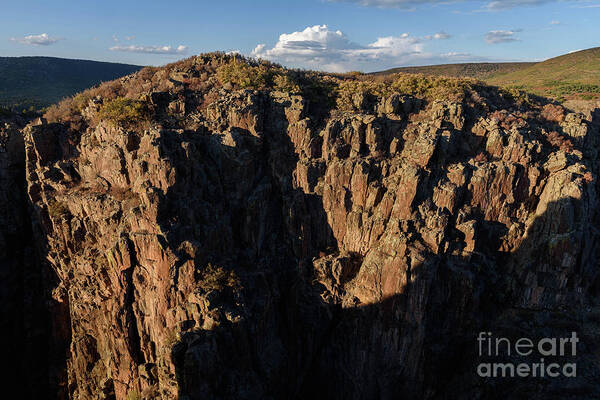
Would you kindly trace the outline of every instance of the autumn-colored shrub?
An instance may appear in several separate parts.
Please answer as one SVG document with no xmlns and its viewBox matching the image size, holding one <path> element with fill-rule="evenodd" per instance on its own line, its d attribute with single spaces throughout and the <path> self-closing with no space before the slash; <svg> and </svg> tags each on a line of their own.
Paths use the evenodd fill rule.
<svg viewBox="0 0 600 400">
<path fill-rule="evenodd" d="M 540 114 L 541 117 L 551 122 L 560 123 L 564 120 L 565 116 L 565 110 L 562 106 L 558 105 L 550 104 L 546 104 L 543 108 Z"/>
<path fill-rule="evenodd" d="M 568 138 L 555 131 L 551 131 L 547 136 L 547 139 L 550 144 L 566 152 L 572 151 L 574 147 L 573 142 Z"/>
</svg>

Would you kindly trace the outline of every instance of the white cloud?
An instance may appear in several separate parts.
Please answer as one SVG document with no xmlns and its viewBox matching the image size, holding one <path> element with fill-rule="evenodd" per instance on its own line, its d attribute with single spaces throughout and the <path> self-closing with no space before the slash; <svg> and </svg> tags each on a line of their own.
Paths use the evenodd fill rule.
<svg viewBox="0 0 600 400">
<path fill-rule="evenodd" d="M 549 23 L 552 25 L 557 25 L 561 24 L 561 22 L 557 20 L 553 20 Z"/>
<path fill-rule="evenodd" d="M 112 37 L 112 41 L 116 43 L 118 43 L 121 41 L 117 35 L 115 33 Z M 125 36 L 124 39 L 126 41 L 130 41 L 135 40 L 136 36 L 132 35 L 133 36 Z"/>
<path fill-rule="evenodd" d="M 437 33 L 436 33 L 433 35 L 428 35 L 424 37 L 425 39 L 430 40 L 443 40 L 451 38 L 451 35 L 442 31 Z"/>
<path fill-rule="evenodd" d="M 451 52 L 447 53 L 441 54 L 441 57 L 459 59 L 463 59 L 472 58 L 472 56 L 470 53 L 458 52 Z"/>
<path fill-rule="evenodd" d="M 494 30 L 489 32 L 485 36 L 485 41 L 490 44 L 495 44 L 511 42 L 519 41 L 515 34 L 521 30 Z"/>
<path fill-rule="evenodd" d="M 488 3 L 487 8 L 494 10 L 500 10 L 509 9 L 521 6 L 535 6 L 551 2 L 554 2 L 558 0 L 496 0 Z"/>
<path fill-rule="evenodd" d="M 52 45 L 62 39 L 60 38 L 55 38 L 51 37 L 46 33 L 36 35 L 30 35 L 23 37 L 16 38 L 12 38 L 9 40 L 23 44 L 41 46 L 45 46 Z"/>
<path fill-rule="evenodd" d="M 338 30 L 332 30 L 326 25 L 317 25 L 307 28 L 302 31 L 281 34 L 276 44 L 272 48 L 260 43 L 252 52 L 251 56 L 265 59 L 280 63 L 288 66 L 337 72 L 341 72 L 353 70 L 374 71 L 406 65 L 421 65 L 429 63 L 451 62 L 460 53 L 434 54 L 429 53 L 424 50 L 425 38 L 414 37 L 407 33 L 396 36 L 380 37 L 372 43 L 365 45 L 361 45 L 352 41 L 342 32 Z M 428 37 L 440 39 L 446 38 L 446 34 L 442 32 Z M 465 57 L 461 53 L 459 58 Z"/>
<path fill-rule="evenodd" d="M 263 44 L 258 45 L 250 55 L 298 67 L 340 72 L 355 69 L 371 69 L 380 65 L 396 65 L 422 53 L 422 45 L 420 40 L 407 34 L 379 38 L 374 42 L 365 46 L 360 45 L 351 41 L 340 30 L 334 31 L 329 29 L 327 25 L 317 25 L 307 28 L 303 31 L 280 35 L 278 42 L 271 49 Z"/>
<path fill-rule="evenodd" d="M 447 4 L 451 2 L 447 0 L 328 0 L 334 2 L 350 2 L 365 6 L 370 6 L 386 8 L 399 8 L 404 9 L 413 7 L 417 5 L 430 4 Z M 535 6 L 547 3 L 563 1 L 582 1 L 580 0 L 491 0 L 471 0 L 470 2 L 474 3 L 485 4 L 485 8 L 492 10 L 499 10 L 508 9 L 521 6 Z M 457 0 L 453 2 L 463 2 L 466 0 Z"/>
<path fill-rule="evenodd" d="M 119 45 L 108 48 L 112 51 L 131 52 L 135 53 L 158 54 L 186 54 L 188 49 L 187 46 L 180 45 L 176 47 L 168 46 L 146 46 L 132 45 L 122 46 Z"/>
</svg>

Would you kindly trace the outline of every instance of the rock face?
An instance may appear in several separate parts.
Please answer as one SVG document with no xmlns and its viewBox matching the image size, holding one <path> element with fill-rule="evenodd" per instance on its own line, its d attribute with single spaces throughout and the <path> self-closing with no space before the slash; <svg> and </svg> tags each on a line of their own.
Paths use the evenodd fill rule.
<svg viewBox="0 0 600 400">
<path fill-rule="evenodd" d="M 56 281 L 47 281 L 45 289 L 52 292 L 49 343 L 55 357 L 66 349 L 66 377 L 51 373 L 50 382 L 63 388 L 59 396 L 75 399 L 305 399 L 392 399 L 596 397 L 600 394 L 596 307 L 598 296 L 598 126 L 580 115 L 560 110 L 522 110 L 444 101 L 426 101 L 398 94 L 382 98 L 354 113 L 335 113 L 320 119 L 305 97 L 279 92 L 222 89 L 209 106 L 190 113 L 189 96 L 179 96 L 174 107 L 169 91 L 152 97 L 165 99 L 163 108 L 185 116 L 185 124 L 154 124 L 146 129 L 124 129 L 104 121 L 76 133 L 61 124 L 41 121 L 23 129 L 27 193 L 32 209 L 31 225 L 44 270 L 55 272 Z M 489 380 L 477 376 L 477 333 L 486 330 L 505 337 L 564 337 L 576 330 L 581 337 L 577 379 Z M 4 208 L 23 199 L 2 197 L 2 218 L 17 218 Z M 13 165 L 1 158 L 1 172 Z M 24 226 L 24 219 L 6 226 Z"/>
</svg>

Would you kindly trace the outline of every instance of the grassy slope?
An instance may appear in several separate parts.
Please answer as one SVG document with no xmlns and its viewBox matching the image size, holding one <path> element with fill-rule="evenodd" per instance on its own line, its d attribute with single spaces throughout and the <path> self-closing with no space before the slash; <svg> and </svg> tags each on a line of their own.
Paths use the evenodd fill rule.
<svg viewBox="0 0 600 400">
<path fill-rule="evenodd" d="M 394 73 L 420 73 L 430 75 L 461 77 L 466 77 L 480 79 L 485 79 L 497 74 L 506 73 L 520 70 L 531 66 L 535 63 L 464 63 L 460 64 L 449 64 L 426 66 L 396 68 L 384 71 L 373 73 L 376 75 L 382 75 Z"/>
<path fill-rule="evenodd" d="M 104 81 L 112 80 L 139 70 L 140 66 L 82 60 L 65 59 L 48 57 L 0 57 L 0 106 L 10 106 L 20 108 L 33 107 L 44 107 L 57 102 L 64 98 Z"/>
<path fill-rule="evenodd" d="M 496 75 L 486 80 L 490 84 L 502 86 L 516 86 L 531 92 L 550 97 L 564 98 L 583 97 L 593 97 L 600 96 L 600 47 L 580 51 L 553 58 L 526 68 L 508 73 Z"/>
</svg>

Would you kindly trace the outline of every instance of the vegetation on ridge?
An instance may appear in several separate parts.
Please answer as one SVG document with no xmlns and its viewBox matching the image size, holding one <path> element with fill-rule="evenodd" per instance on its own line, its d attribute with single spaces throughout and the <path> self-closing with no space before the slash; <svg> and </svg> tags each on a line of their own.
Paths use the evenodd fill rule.
<svg viewBox="0 0 600 400">
<path fill-rule="evenodd" d="M 99 85 L 73 96 L 50 108 L 45 115 L 50 122 L 59 122 L 69 125 L 74 130 L 80 130 L 85 126 L 94 125 L 103 120 L 128 129 L 147 124 L 153 121 L 176 124 L 191 115 L 201 116 L 210 105 L 221 98 L 225 92 L 244 90 L 268 92 L 275 91 L 301 95 L 306 99 L 312 115 L 318 120 L 333 112 L 361 112 L 365 106 L 370 107 L 382 98 L 394 94 L 407 95 L 431 101 L 436 100 L 480 102 L 490 96 L 503 102 L 507 99 L 518 100 L 517 104 L 532 101 L 522 91 L 514 88 L 507 90 L 489 87 L 478 80 L 416 74 L 368 75 L 357 72 L 342 74 L 330 74 L 306 70 L 288 69 L 270 62 L 217 52 L 192 57 L 160 68 L 148 67 L 126 77 Z"/>
<path fill-rule="evenodd" d="M 572 98 L 582 98 L 587 99 L 600 98 L 600 47 L 567 54 L 547 60 L 517 71 L 493 76 L 487 82 L 491 84 L 507 87 L 515 87 L 539 95 L 551 97 L 561 100 Z"/>
<path fill-rule="evenodd" d="M 102 120 L 106 120 L 111 122 L 116 125 L 128 127 L 136 125 L 149 119 L 149 109 L 146 102 L 121 97 L 117 97 L 102 104 L 98 112 L 98 118 Z"/>
</svg>

